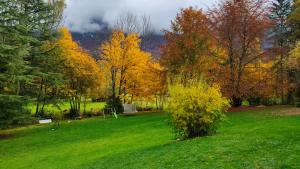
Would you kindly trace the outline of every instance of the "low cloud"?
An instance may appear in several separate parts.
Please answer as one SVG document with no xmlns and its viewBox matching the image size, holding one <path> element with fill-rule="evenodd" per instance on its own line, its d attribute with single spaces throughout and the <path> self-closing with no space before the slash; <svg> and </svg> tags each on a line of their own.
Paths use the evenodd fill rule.
<svg viewBox="0 0 300 169">
<path fill-rule="evenodd" d="M 158 32 L 169 27 L 171 21 L 176 15 L 181 8 L 192 6 L 197 6 L 195 7 L 206 9 L 219 1 L 220 0 L 66 0 L 66 8 L 64 14 L 64 23 L 71 31 L 76 32 L 90 32 L 99 30 L 103 27 L 94 21 L 101 21 L 107 23 L 111 28 L 115 23 L 117 18 L 122 14 L 129 12 L 139 16 L 145 15 L 150 16 L 154 29 Z"/>
</svg>

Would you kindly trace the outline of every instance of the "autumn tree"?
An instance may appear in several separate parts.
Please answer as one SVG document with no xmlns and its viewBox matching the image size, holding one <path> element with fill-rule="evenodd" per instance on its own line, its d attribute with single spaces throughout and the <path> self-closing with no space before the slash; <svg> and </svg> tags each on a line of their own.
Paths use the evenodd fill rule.
<svg viewBox="0 0 300 169">
<path fill-rule="evenodd" d="M 116 100 L 119 96 L 122 98 L 124 103 L 127 102 L 132 102 L 133 98 L 143 96 L 150 95 L 154 94 L 151 87 L 156 81 L 151 81 L 154 76 L 152 70 L 159 70 L 159 66 L 151 59 L 151 54 L 141 50 L 140 44 L 141 40 L 137 34 L 133 33 L 126 35 L 121 31 L 113 32 L 110 40 L 101 45 L 101 51 L 102 53 L 100 57 L 99 65 L 103 71 L 109 79 L 109 84 L 111 91 L 112 99 Z M 158 69 L 150 69 L 154 67 Z"/>
<path fill-rule="evenodd" d="M 293 92 L 293 96 L 298 107 L 299 105 L 300 107 L 300 87 L 299 89 L 300 83 L 300 42 L 298 42 L 293 49 L 289 52 L 290 55 L 286 63 L 286 65 L 289 69 L 290 79 L 291 77 L 290 84 L 291 84 L 290 87 Z"/>
<path fill-rule="evenodd" d="M 227 68 L 226 74 L 230 74 L 226 82 L 227 84 L 223 87 L 227 94 L 227 96 L 231 98 L 233 106 L 240 106 L 244 95 L 243 91 L 245 87 L 242 84 L 247 66 L 252 63 L 256 62 L 259 58 L 263 56 L 263 51 L 261 47 L 266 32 L 269 27 L 266 5 L 264 0 L 227 0 L 219 4 L 219 6 L 210 11 L 210 20 L 212 24 L 212 27 L 218 39 L 219 45 L 226 49 L 227 57 Z"/>
<path fill-rule="evenodd" d="M 211 73 L 217 73 L 213 71 L 218 67 L 216 67 L 220 61 L 220 49 L 216 46 L 216 42 L 212 32 L 209 26 L 209 21 L 206 15 L 202 11 L 191 7 L 186 9 L 182 9 L 173 22 L 172 20 L 170 31 L 166 30 L 163 32 L 165 33 L 166 45 L 163 46 L 162 53 L 161 62 L 163 66 L 167 68 L 168 71 L 171 76 L 178 75 L 182 76 L 183 81 L 203 75 L 208 75 Z"/>
<path fill-rule="evenodd" d="M 102 50 L 101 60 L 99 64 L 103 71 L 107 73 L 107 77 L 111 78 L 109 79 L 111 88 L 111 92 L 113 103 L 115 103 L 117 98 L 117 95 L 121 94 L 123 87 L 124 77 L 129 65 L 131 62 L 132 58 L 127 58 L 129 57 L 125 51 L 124 53 L 125 43 L 125 38 L 126 38 L 124 33 L 120 31 L 117 31 L 112 34 L 110 41 L 106 42 L 105 43 L 101 45 L 101 52 Z M 129 49 L 128 46 L 127 49 Z"/>
<path fill-rule="evenodd" d="M 151 102 L 155 102 L 157 109 L 163 107 L 164 97 L 166 93 L 166 80 L 165 71 L 163 67 L 156 61 L 152 59 L 148 53 L 143 54 L 135 61 L 139 64 L 134 65 L 128 73 L 126 86 L 129 100 L 130 103 L 137 101 Z"/>
<path fill-rule="evenodd" d="M 255 62 L 250 64 L 249 64 L 245 70 L 243 80 L 241 84 L 241 86 L 245 86 L 243 88 L 243 93 L 246 99 L 249 101 L 250 105 L 271 104 L 273 104 L 272 99 L 277 98 L 277 97 L 274 93 L 274 89 L 276 89 L 276 74 L 273 73 L 274 61 L 272 60 L 260 60 L 260 59 Z"/>
<path fill-rule="evenodd" d="M 289 81 L 291 85 L 290 87 L 293 91 L 294 96 L 295 100 L 299 106 L 300 90 L 299 86 L 300 82 L 299 60 L 298 57 L 300 53 L 299 54 L 300 28 L 300 1 L 298 0 L 294 0 L 292 4 L 292 9 L 290 14 L 288 18 L 288 25 L 291 29 L 290 33 L 289 38 L 291 41 L 291 46 L 292 50 L 290 53 L 290 57 L 286 63 L 287 69 L 288 67 L 290 81 Z"/>
<path fill-rule="evenodd" d="M 71 107 L 70 114 L 72 118 L 76 117 L 80 114 L 81 106 L 82 99 L 88 97 L 88 94 L 96 90 L 101 85 L 102 79 L 100 70 L 95 59 L 94 59 L 83 49 L 75 42 L 73 41 L 71 33 L 65 28 L 61 28 L 60 33 L 61 31 L 61 37 L 58 42 L 58 44 L 61 49 L 61 54 L 64 59 L 64 64 L 65 64 L 63 73 L 64 77 L 67 81 L 64 92 L 66 93 L 69 98 Z"/>
</svg>

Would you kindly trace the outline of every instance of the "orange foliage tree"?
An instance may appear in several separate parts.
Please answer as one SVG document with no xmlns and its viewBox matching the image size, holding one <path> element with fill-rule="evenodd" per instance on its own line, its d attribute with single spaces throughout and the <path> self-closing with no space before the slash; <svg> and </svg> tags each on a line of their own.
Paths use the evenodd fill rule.
<svg viewBox="0 0 300 169">
<path fill-rule="evenodd" d="M 210 12 L 210 16 L 211 26 L 218 40 L 220 46 L 226 50 L 227 59 L 226 64 L 226 77 L 227 75 L 226 84 L 222 87 L 227 96 L 231 98 L 233 106 L 240 106 L 246 94 L 245 92 L 247 87 L 245 76 L 247 67 L 251 64 L 255 64 L 263 55 L 263 50 L 261 50 L 261 45 L 264 37 L 269 27 L 269 23 L 265 1 L 265 0 L 228 0 L 223 2 L 215 9 Z"/>
<path fill-rule="evenodd" d="M 209 26 L 209 21 L 206 15 L 202 11 L 191 7 L 186 9 L 182 9 L 175 19 L 175 20 L 171 22 L 171 30 L 164 30 L 166 43 L 162 49 L 162 53 L 161 62 L 164 67 L 166 67 L 171 76 L 180 75 L 183 82 L 191 78 L 199 77 L 197 76 L 202 75 L 207 75 L 215 72 L 219 65 L 221 58 L 222 50 L 216 46 L 216 40 L 213 36 L 213 34 Z"/>
</svg>

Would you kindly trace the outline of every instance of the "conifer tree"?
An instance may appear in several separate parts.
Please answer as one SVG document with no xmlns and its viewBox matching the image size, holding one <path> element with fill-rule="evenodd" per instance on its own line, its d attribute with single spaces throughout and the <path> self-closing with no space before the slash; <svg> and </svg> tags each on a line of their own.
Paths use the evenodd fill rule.
<svg viewBox="0 0 300 169">
<path fill-rule="evenodd" d="M 0 120 L 5 121 L 7 125 L 12 122 L 11 119 L 16 119 L 17 115 L 24 116 L 23 109 L 26 98 L 32 97 L 36 96 L 35 91 L 37 91 L 34 87 L 43 73 L 50 74 L 48 70 L 43 72 L 42 67 L 43 69 L 53 54 L 48 51 L 46 53 L 42 46 L 54 40 L 56 36 L 55 31 L 60 19 L 58 9 L 62 9 L 62 5 L 63 1 L 57 1 L 53 4 L 46 3 L 42 0 L 0 0 L 0 82 L 0 97 L 3 105 L 0 114 Z"/>
<path fill-rule="evenodd" d="M 290 43 L 287 37 L 288 37 L 290 30 L 290 29 L 287 23 L 289 14 L 290 14 L 291 10 L 291 0 L 277 0 L 273 2 L 272 3 L 270 18 L 274 25 L 272 29 L 272 36 L 274 44 L 273 43 L 274 48 L 274 52 L 277 56 L 275 67 L 274 66 L 277 76 L 277 90 L 276 90 L 278 94 L 281 98 L 281 104 L 285 103 L 285 98 L 284 100 L 285 95 L 287 92 L 285 89 L 285 84 L 287 81 L 287 73 L 285 70 L 284 64 L 286 61 L 288 56 L 289 48 L 289 43 Z"/>
</svg>

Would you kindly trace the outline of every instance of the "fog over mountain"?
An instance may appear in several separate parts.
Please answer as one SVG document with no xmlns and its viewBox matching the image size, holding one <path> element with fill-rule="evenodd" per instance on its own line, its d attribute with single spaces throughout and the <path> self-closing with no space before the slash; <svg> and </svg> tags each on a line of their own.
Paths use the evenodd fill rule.
<svg viewBox="0 0 300 169">
<path fill-rule="evenodd" d="M 99 31 L 107 26 L 100 23 L 96 21 L 100 21 L 108 25 L 108 27 L 112 27 L 115 23 L 117 18 L 121 15 L 128 12 L 132 13 L 138 16 L 146 15 L 151 17 L 152 24 L 156 32 L 159 33 L 162 29 L 166 29 L 170 26 L 170 21 L 174 18 L 181 8 L 192 6 L 204 9 L 204 10 L 210 7 L 214 4 L 221 0 L 66 0 L 66 7 L 64 15 L 64 25 L 68 27 L 72 32 L 82 33 Z"/>
<path fill-rule="evenodd" d="M 100 50 L 99 49 L 101 44 L 109 38 L 111 32 L 111 28 L 115 25 L 117 19 L 122 15 L 126 15 L 128 12 L 138 17 L 140 17 L 145 15 L 150 18 L 153 29 L 155 34 L 149 39 L 148 38 L 147 45 L 144 45 L 146 42 L 142 40 L 142 47 L 146 50 L 152 53 L 154 57 L 159 57 L 159 48 L 164 42 L 161 30 L 169 28 L 171 22 L 176 16 L 180 9 L 191 6 L 206 10 L 222 0 L 66 0 L 66 8 L 64 12 L 63 25 L 69 28 L 72 33 L 73 39 L 79 43 L 84 48 L 90 52 L 96 59 L 99 55 Z"/>
<path fill-rule="evenodd" d="M 79 43 L 82 47 L 90 52 L 94 57 L 98 59 L 100 50 L 100 45 L 109 38 L 111 34 L 111 30 L 108 27 L 108 25 L 99 21 L 94 22 L 102 26 L 102 30 L 97 30 L 83 33 L 81 32 L 72 32 L 72 36 L 75 41 Z M 147 51 L 152 53 L 154 57 L 158 57 L 160 54 L 159 55 L 159 50 L 160 46 L 165 43 L 164 42 L 163 35 L 161 34 L 154 34 L 146 39 L 148 40 L 146 41 L 142 40 L 142 48 Z"/>
</svg>

